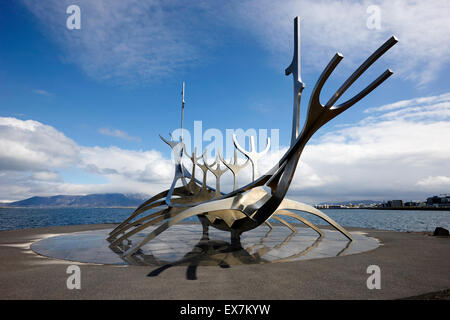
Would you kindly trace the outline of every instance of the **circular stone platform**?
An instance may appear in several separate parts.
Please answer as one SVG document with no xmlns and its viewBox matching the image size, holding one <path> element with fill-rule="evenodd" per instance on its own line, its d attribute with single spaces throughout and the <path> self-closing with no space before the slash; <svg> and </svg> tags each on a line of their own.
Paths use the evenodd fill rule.
<svg viewBox="0 0 450 320">
<path fill-rule="evenodd" d="M 320 238 L 314 230 L 308 228 L 298 227 L 298 232 L 294 234 L 285 227 L 275 225 L 273 229 L 263 226 L 243 234 L 241 238 L 241 248 L 231 247 L 229 233 L 210 228 L 209 239 L 202 239 L 202 227 L 198 224 L 182 224 L 173 226 L 148 243 L 134 256 L 125 260 L 121 258 L 121 253 L 128 248 L 143 239 L 154 228 L 149 228 L 131 238 L 131 243 L 125 243 L 121 246 L 111 247 L 109 242 L 105 240 L 111 229 L 107 229 L 78 232 L 55 236 L 38 241 L 32 244 L 31 248 L 34 252 L 47 257 L 78 262 L 120 265 L 148 265 L 163 266 L 168 264 L 175 265 L 218 265 L 224 267 L 232 265 L 272 263 L 314 259 L 348 255 L 373 250 L 379 246 L 378 240 L 367 236 L 361 232 L 350 232 L 355 240 L 351 242 L 340 233 L 336 231 L 323 229 L 324 237 Z"/>
</svg>

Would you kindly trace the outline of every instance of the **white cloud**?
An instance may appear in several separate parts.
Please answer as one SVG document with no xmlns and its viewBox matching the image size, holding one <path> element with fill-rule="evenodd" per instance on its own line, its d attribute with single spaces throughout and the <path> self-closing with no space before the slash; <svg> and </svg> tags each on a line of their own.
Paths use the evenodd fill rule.
<svg viewBox="0 0 450 320">
<path fill-rule="evenodd" d="M 32 179 L 40 181 L 51 181 L 56 182 L 61 181 L 61 177 L 60 177 L 59 173 L 55 172 L 45 171 L 40 171 L 32 174 Z"/>
<path fill-rule="evenodd" d="M 83 194 L 95 192 L 133 192 L 150 193 L 159 191 L 170 183 L 173 171 L 171 159 L 166 159 L 157 151 L 140 151 L 126 150 L 115 147 L 104 148 L 98 147 L 87 147 L 79 145 L 59 131 L 52 127 L 33 120 L 21 120 L 14 118 L 0 118 L 0 199 L 20 199 L 30 196 L 38 195 L 71 194 Z M 78 167 L 88 173 L 100 175 L 106 178 L 109 182 L 101 184 L 74 184 L 63 181 L 57 170 L 64 169 Z"/>
<path fill-rule="evenodd" d="M 434 194 L 449 193 L 450 189 L 447 177 L 450 177 L 450 150 L 447 146 L 450 135 L 450 93 L 407 100 L 390 105 L 396 107 L 382 107 L 370 110 L 369 116 L 356 123 L 338 127 L 325 134 L 318 133 L 317 138 L 306 146 L 290 188 L 289 196 L 310 203 L 326 201 L 371 199 L 380 201 L 398 198 L 406 200 L 425 198 Z M 286 151 L 288 147 L 281 147 L 279 151 L 269 153 L 259 164 L 260 174 L 268 171 L 281 157 Z M 250 170 L 245 170 L 240 178 L 241 185 L 251 177 Z M 228 188 L 231 181 L 228 176 L 224 181 Z"/>
<path fill-rule="evenodd" d="M 450 177 L 444 176 L 430 176 L 419 180 L 416 184 L 417 186 L 422 187 L 433 189 L 440 188 L 448 190 L 450 189 Z"/>
<path fill-rule="evenodd" d="M 111 1 L 103 0 L 51 0 L 43 1 L 21 0 L 62 48 L 68 61 L 75 63 L 94 79 L 118 81 L 146 81 L 160 79 L 181 72 L 189 66 L 208 63 L 208 50 L 227 41 L 228 34 L 222 35 L 224 29 L 237 28 L 243 38 L 249 34 L 257 37 L 274 55 L 278 68 L 286 68 L 286 57 L 292 54 L 292 21 L 295 16 L 302 16 L 302 68 L 308 71 L 321 71 L 337 50 L 345 55 L 342 65 L 352 69 L 394 33 L 400 41 L 386 57 L 396 73 L 421 85 L 431 82 L 449 61 L 450 43 L 450 3 L 446 0 L 422 1 L 395 0 L 360 1 L 290 0 L 281 1 L 265 0 L 233 0 L 222 2 L 197 1 L 193 2 L 153 0 L 146 1 L 132 0 Z M 82 30 L 68 30 L 65 25 L 67 17 L 66 8 L 73 3 L 81 7 Z M 370 5 L 378 5 L 381 11 L 381 29 L 369 29 L 366 24 L 369 15 L 366 11 Z"/>
<path fill-rule="evenodd" d="M 50 94 L 48 91 L 41 89 L 34 89 L 33 92 L 39 95 L 47 96 L 51 96 L 51 92 Z"/>
<path fill-rule="evenodd" d="M 437 103 L 442 102 L 448 102 L 450 99 L 450 93 L 445 93 L 437 96 L 421 97 L 413 99 L 403 100 L 393 103 L 385 105 L 379 107 L 369 108 L 363 111 L 365 113 L 380 112 L 384 111 L 388 111 L 414 106 L 418 106 L 423 107 L 424 105 L 428 105 Z"/>
<path fill-rule="evenodd" d="M 131 0 L 112 1 L 102 0 L 49 0 L 45 1 L 23 0 L 24 4 L 38 19 L 46 34 L 50 34 L 63 49 L 65 53 L 65 59 L 78 65 L 90 76 L 96 79 L 131 82 L 136 81 L 146 81 L 158 79 L 169 76 L 175 72 L 199 61 L 202 55 L 198 48 L 198 43 L 208 42 L 208 37 L 203 34 L 203 20 L 198 16 L 202 14 L 202 2 L 187 5 L 179 1 L 151 0 L 147 1 Z M 81 30 L 70 30 L 66 28 L 66 20 L 69 16 L 66 12 L 67 6 L 77 4 L 81 10 Z"/>
<path fill-rule="evenodd" d="M 447 144 L 450 133 L 450 94 L 437 96 L 413 99 L 397 103 L 395 108 L 380 107 L 377 111 L 371 111 L 368 117 L 355 124 L 350 124 L 317 137 L 314 143 L 309 143 L 304 150 L 290 190 L 290 196 L 311 203 L 329 200 L 354 200 L 363 199 L 384 200 L 398 198 L 406 200 L 423 199 L 433 194 L 450 193 L 450 149 Z M 157 151 L 128 150 L 115 147 L 88 147 L 79 145 L 54 128 L 32 120 L 25 121 L 12 118 L 0 118 L 0 199 L 19 199 L 34 195 L 75 194 L 110 192 L 133 192 L 153 194 L 168 188 L 172 179 L 173 171 L 172 161 Z M 103 176 L 108 182 L 96 184 L 69 183 L 63 180 L 58 173 L 60 169 L 75 166 L 88 173 Z M 285 146 L 278 151 L 270 153 L 260 165 L 260 173 L 267 171 L 287 151 Z M 231 190 L 231 174 L 223 176 L 222 190 Z M 251 175 L 249 166 L 239 178 L 240 185 L 249 181 Z M 215 180 L 209 179 L 213 185 Z"/>
<path fill-rule="evenodd" d="M 379 108 L 387 111 L 364 119 L 355 125 L 331 132 L 319 137 L 316 143 L 307 145 L 302 156 L 292 187 L 293 194 L 309 201 L 367 199 L 381 200 L 393 198 L 414 199 L 424 199 L 428 195 L 449 192 L 450 160 L 450 150 L 447 146 L 450 135 L 450 94 L 402 102 L 403 108 L 398 103 L 394 113 L 390 108 Z M 316 174 L 318 181 L 324 181 L 316 186 L 303 182 Z M 436 101 L 435 105 L 429 102 Z M 417 102 L 422 100 L 423 104 Z"/>
<path fill-rule="evenodd" d="M 281 53 L 283 57 L 292 52 L 293 17 L 301 16 L 302 50 L 302 65 L 308 71 L 312 65 L 315 71 L 323 69 L 335 52 L 342 52 L 345 57 L 342 63 L 353 68 L 393 34 L 399 38 L 399 42 L 385 58 L 393 62 L 392 66 L 397 73 L 422 85 L 434 79 L 441 69 L 449 62 L 450 42 L 450 19 L 450 3 L 446 0 L 424 1 L 390 0 L 364 1 L 345 0 L 341 1 L 307 0 L 288 0 L 283 2 L 268 0 L 235 1 L 229 8 L 230 15 L 239 28 L 244 28 L 257 36 L 263 44 L 277 56 Z M 366 11 L 369 5 L 378 5 L 381 11 L 381 29 L 368 29 L 366 23 L 369 15 Z M 286 64 L 285 59 L 276 59 L 281 62 Z"/>
<path fill-rule="evenodd" d="M 97 131 L 100 133 L 104 135 L 110 136 L 114 137 L 131 141 L 140 141 L 142 140 L 138 137 L 131 136 L 126 132 L 117 129 L 101 128 Z"/>
<path fill-rule="evenodd" d="M 142 182 L 147 182 L 158 183 L 158 181 L 170 181 L 173 173 L 172 163 L 170 159 L 164 159 L 161 153 L 155 150 L 145 151 L 140 151 L 126 150 L 115 147 L 104 148 L 98 147 L 82 147 L 80 153 L 82 160 L 81 166 L 90 171 L 110 177 L 115 177 L 119 176 L 125 178 Z"/>
<path fill-rule="evenodd" d="M 59 168 L 73 165 L 79 161 L 78 154 L 78 147 L 76 143 L 54 128 L 36 121 L 30 120 L 25 121 L 14 118 L 0 118 L 0 147 L 1 151 L 0 166 L 1 170 L 19 170 L 41 171 L 54 167 Z"/>
</svg>

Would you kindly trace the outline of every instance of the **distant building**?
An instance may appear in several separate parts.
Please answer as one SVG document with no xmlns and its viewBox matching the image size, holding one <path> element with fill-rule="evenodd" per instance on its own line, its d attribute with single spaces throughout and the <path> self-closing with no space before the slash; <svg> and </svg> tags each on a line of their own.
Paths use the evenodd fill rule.
<svg viewBox="0 0 450 320">
<path fill-rule="evenodd" d="M 403 205 L 406 207 L 419 207 L 420 205 L 420 201 L 408 201 L 410 202 L 405 202 Z"/>
<path fill-rule="evenodd" d="M 401 200 L 389 200 L 387 203 L 386 207 L 402 207 L 403 205 L 403 201 Z"/>
<path fill-rule="evenodd" d="M 435 196 L 427 198 L 427 206 L 440 207 L 450 207 L 450 196 L 445 194 L 439 196 Z"/>
</svg>

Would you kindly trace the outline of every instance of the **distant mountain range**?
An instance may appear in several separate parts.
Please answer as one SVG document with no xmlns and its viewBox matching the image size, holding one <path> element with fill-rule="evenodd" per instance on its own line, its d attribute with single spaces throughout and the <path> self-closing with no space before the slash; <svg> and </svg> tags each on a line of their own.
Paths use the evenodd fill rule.
<svg viewBox="0 0 450 320">
<path fill-rule="evenodd" d="M 106 194 L 75 195 L 61 195 L 46 197 L 40 197 L 36 196 L 24 200 L 16 201 L 11 203 L 1 204 L 1 206 L 8 207 L 135 207 L 139 205 L 148 198 L 146 195 L 140 194 L 131 194 L 110 193 Z"/>
<path fill-rule="evenodd" d="M 37 196 L 22 200 L 9 203 L 1 203 L 0 206 L 5 207 L 84 207 L 135 207 L 139 205 L 144 201 L 148 199 L 148 196 L 144 194 L 132 194 L 110 193 L 104 194 L 76 195 L 59 195 L 47 197 L 41 197 Z M 328 204 L 331 205 L 339 205 L 360 204 L 369 205 L 375 203 L 379 203 L 379 201 L 369 200 L 350 200 L 352 201 L 332 202 L 324 202 L 319 204 L 322 205 Z"/>
</svg>

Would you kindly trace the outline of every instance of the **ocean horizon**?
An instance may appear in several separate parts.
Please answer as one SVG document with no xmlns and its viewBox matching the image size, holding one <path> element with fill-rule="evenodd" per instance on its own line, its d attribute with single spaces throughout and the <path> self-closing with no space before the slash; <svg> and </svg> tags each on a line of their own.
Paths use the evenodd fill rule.
<svg viewBox="0 0 450 320">
<path fill-rule="evenodd" d="M 0 231 L 56 226 L 72 225 L 95 224 L 120 223 L 125 219 L 133 212 L 134 208 L 0 208 Z M 342 226 L 384 230 L 400 231 L 404 232 L 409 231 L 432 231 L 437 227 L 442 227 L 450 230 L 450 211 L 393 210 L 347 209 L 324 209 L 323 211 Z M 323 220 L 308 213 L 298 212 L 305 218 L 317 225 L 328 225 Z M 185 220 L 194 222 L 199 220 L 195 217 L 192 217 Z M 298 222 L 286 216 L 286 221 L 293 223 Z"/>
</svg>

